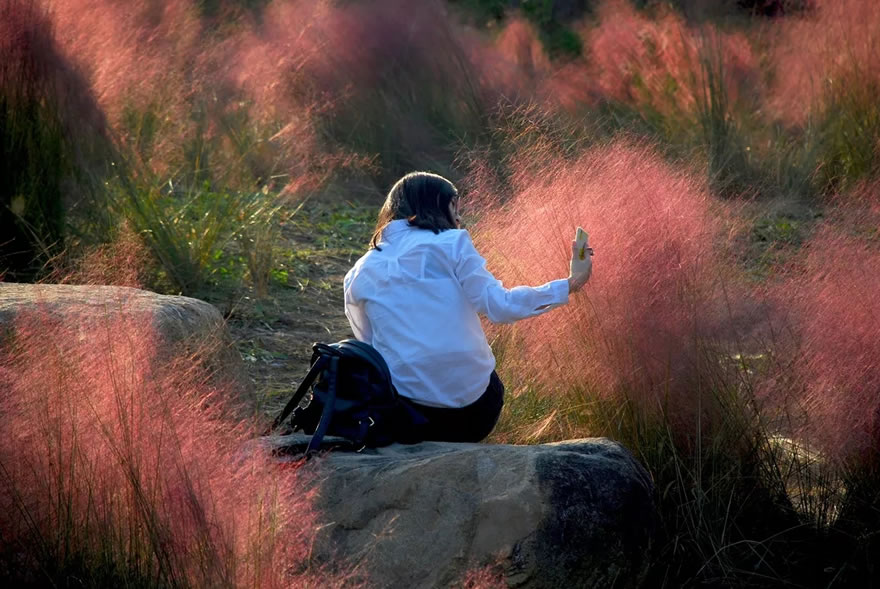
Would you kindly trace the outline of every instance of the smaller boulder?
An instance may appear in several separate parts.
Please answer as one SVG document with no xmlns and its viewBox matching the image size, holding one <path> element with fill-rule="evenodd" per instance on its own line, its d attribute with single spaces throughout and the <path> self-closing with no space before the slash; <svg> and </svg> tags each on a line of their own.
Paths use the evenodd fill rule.
<svg viewBox="0 0 880 589">
<path fill-rule="evenodd" d="M 39 316 L 49 321 L 57 321 L 76 326 L 82 332 L 87 332 L 116 319 L 124 317 L 135 323 L 140 322 L 154 330 L 158 341 L 157 362 L 168 362 L 178 358 L 192 358 L 199 361 L 208 371 L 215 383 L 234 387 L 238 390 L 251 391 L 251 387 L 240 355 L 234 347 L 221 314 L 212 304 L 190 297 L 162 295 L 144 290 L 126 287 L 85 285 L 0 283 L 0 336 L 5 332 L 14 334 L 18 320 L 27 316 Z"/>
</svg>

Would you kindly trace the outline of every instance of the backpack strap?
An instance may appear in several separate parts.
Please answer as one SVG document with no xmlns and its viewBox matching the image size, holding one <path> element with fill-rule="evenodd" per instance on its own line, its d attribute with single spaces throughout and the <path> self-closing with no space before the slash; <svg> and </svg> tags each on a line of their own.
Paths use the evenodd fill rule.
<svg viewBox="0 0 880 589">
<path fill-rule="evenodd" d="M 317 428 L 312 436 L 305 453 L 306 457 L 310 457 L 313 452 L 318 449 L 323 438 L 326 434 L 333 414 L 335 409 L 335 405 L 337 389 L 337 372 L 339 360 L 339 356 L 332 356 L 329 361 L 330 363 L 330 369 L 328 373 L 328 389 L 321 418 Z"/>
<path fill-rule="evenodd" d="M 329 357 L 321 353 L 314 362 L 306 376 L 290 400 L 279 415 L 275 419 L 272 425 L 266 435 L 268 435 L 284 422 L 284 421 L 299 404 L 311 385 L 327 364 Z"/>
</svg>

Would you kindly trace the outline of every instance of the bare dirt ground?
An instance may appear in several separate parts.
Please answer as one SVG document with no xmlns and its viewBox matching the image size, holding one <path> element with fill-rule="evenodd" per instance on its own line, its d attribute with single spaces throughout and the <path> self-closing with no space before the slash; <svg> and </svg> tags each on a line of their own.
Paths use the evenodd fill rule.
<svg viewBox="0 0 880 589">
<path fill-rule="evenodd" d="M 374 226 L 379 204 L 326 199 L 309 202 L 288 222 L 283 226 L 272 283 L 267 298 L 256 299 L 249 293 L 225 300 L 212 301 L 226 316 L 229 329 L 244 360 L 255 389 L 259 410 L 271 414 L 280 410 L 308 370 L 312 343 L 317 342 L 333 342 L 352 336 L 343 308 L 342 280 L 346 272 L 365 251 Z"/>
</svg>

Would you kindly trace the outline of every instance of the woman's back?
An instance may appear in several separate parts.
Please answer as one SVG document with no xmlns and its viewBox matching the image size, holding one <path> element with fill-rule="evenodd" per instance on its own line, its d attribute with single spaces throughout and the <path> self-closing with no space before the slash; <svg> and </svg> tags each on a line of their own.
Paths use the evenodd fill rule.
<svg viewBox="0 0 880 589">
<path fill-rule="evenodd" d="M 467 231 L 461 230 L 458 191 L 451 182 L 435 174 L 416 172 L 405 175 L 392 187 L 380 212 L 369 251 L 357 261 L 344 280 L 345 311 L 356 338 L 371 344 L 385 358 L 398 393 L 411 400 L 425 421 L 405 438 L 457 441 L 477 441 L 486 437 L 496 423 L 503 404 L 504 386 L 494 371 L 495 360 L 480 324 L 478 313 L 499 324 L 532 317 L 568 302 L 569 293 L 581 287 L 589 278 L 591 263 L 583 248 L 576 262 L 576 242 L 572 242 L 571 276 L 535 287 L 519 286 L 508 290 L 487 270 L 485 259 L 477 252 Z"/>
<path fill-rule="evenodd" d="M 476 309 L 469 300 L 477 293 L 466 293 L 458 275 L 461 263 L 473 246 L 467 231 L 452 229 L 438 233 L 410 226 L 406 220 L 395 220 L 384 229 L 378 249 L 372 249 L 360 259 L 345 277 L 345 308 L 356 337 L 373 345 L 387 361 L 399 393 L 426 405 L 438 407 L 462 407 L 475 401 L 486 389 L 495 361 L 482 330 Z"/>
</svg>

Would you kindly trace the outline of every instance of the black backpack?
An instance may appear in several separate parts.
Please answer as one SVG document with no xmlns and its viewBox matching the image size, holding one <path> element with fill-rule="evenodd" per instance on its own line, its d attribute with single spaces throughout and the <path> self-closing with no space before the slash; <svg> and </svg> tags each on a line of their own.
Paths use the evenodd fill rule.
<svg viewBox="0 0 880 589">
<path fill-rule="evenodd" d="M 380 353 L 367 343 L 352 338 L 331 344 L 314 343 L 310 370 L 288 403 L 272 424 L 272 431 L 281 425 L 293 411 L 291 431 L 301 431 L 312 436 L 305 454 L 310 455 L 319 448 L 325 435 L 339 436 L 349 441 L 349 448 L 359 451 L 367 447 L 382 447 L 396 441 L 411 442 L 416 440 L 410 439 L 413 426 L 426 421 L 413 407 L 399 396 L 391 381 L 390 371 Z M 305 407 L 298 406 L 311 386 L 312 398 Z"/>
</svg>

